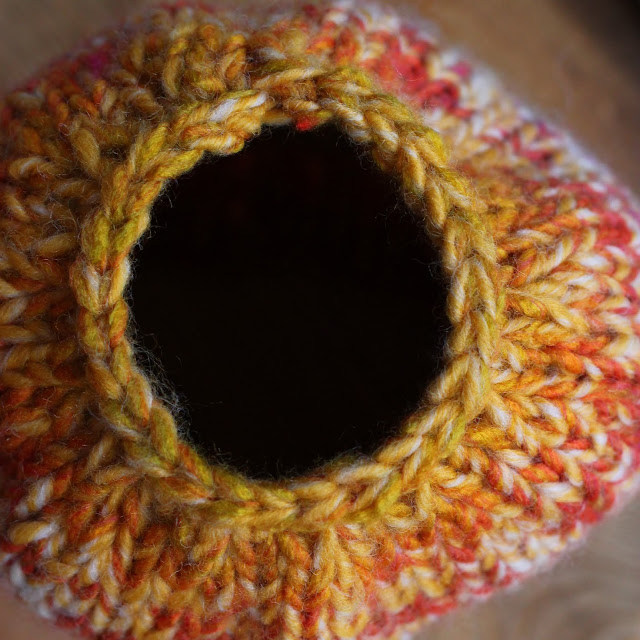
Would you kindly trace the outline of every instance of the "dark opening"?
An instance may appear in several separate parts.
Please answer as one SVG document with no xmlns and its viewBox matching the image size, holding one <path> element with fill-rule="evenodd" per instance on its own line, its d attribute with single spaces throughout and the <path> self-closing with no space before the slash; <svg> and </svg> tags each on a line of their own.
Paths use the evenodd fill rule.
<svg viewBox="0 0 640 640">
<path fill-rule="evenodd" d="M 187 437 L 214 461 L 223 461 L 255 477 L 279 477 L 302 473 L 341 454 L 372 453 L 420 403 L 425 387 L 440 369 L 448 322 L 445 313 L 445 291 L 436 254 L 415 216 L 405 206 L 394 181 L 377 169 L 361 151 L 330 126 L 305 134 L 278 126 L 249 143 L 245 151 L 226 158 L 209 158 L 172 184 L 154 206 L 152 227 L 137 256 L 130 295 L 140 358 L 167 397 L 178 407 L 178 421 L 186 426 Z"/>
</svg>

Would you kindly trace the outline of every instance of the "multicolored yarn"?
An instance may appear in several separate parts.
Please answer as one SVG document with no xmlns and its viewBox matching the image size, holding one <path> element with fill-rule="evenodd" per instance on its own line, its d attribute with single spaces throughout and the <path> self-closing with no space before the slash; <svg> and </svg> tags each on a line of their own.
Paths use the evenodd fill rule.
<svg viewBox="0 0 640 640">
<path fill-rule="evenodd" d="M 0 117 L 0 411 L 3 515 L 0 562 L 19 593 L 43 615 L 106 640 L 217 638 L 386 638 L 544 568 L 636 487 L 640 462 L 640 236 L 638 213 L 626 192 L 567 137 L 513 101 L 486 71 L 477 70 L 387 9 L 339 2 L 288 10 L 224 13 L 211 7 L 180 4 L 158 9 L 94 40 L 6 98 Z M 302 132 L 331 121 L 392 174 L 438 249 L 449 284 L 448 313 L 451 323 L 444 371 L 428 390 L 426 402 L 374 456 L 348 462 L 339 460 L 303 478 L 259 482 L 205 460 L 180 437 L 172 414 L 136 363 L 124 293 L 130 274 L 129 254 L 149 225 L 150 208 L 168 181 L 190 170 L 206 154 L 235 154 L 267 124 L 291 125 Z"/>
</svg>

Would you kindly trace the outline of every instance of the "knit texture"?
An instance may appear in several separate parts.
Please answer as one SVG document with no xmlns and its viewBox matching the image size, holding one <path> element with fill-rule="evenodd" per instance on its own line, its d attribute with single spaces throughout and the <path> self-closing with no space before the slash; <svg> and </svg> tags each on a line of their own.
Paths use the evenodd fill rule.
<svg viewBox="0 0 640 640">
<path fill-rule="evenodd" d="M 0 116 L 0 417 L 3 511 L 0 563 L 19 593 L 43 615 L 106 640 L 217 638 L 386 638 L 544 568 L 636 487 L 640 462 L 639 226 L 630 196 L 566 136 L 512 100 L 486 70 L 478 70 L 388 9 L 339 2 L 285 10 L 225 13 L 209 6 L 179 5 L 160 8 L 90 42 L 6 98 Z M 130 253 L 149 225 L 152 205 L 168 182 L 188 171 L 207 154 L 235 154 L 266 125 L 292 126 L 301 133 L 329 122 L 337 126 L 389 173 L 438 250 L 448 287 L 447 313 L 451 323 L 443 372 L 426 391 L 424 403 L 372 457 L 335 461 L 302 478 L 260 482 L 204 459 L 180 436 L 176 420 L 136 361 L 125 294 L 130 275 Z"/>
</svg>

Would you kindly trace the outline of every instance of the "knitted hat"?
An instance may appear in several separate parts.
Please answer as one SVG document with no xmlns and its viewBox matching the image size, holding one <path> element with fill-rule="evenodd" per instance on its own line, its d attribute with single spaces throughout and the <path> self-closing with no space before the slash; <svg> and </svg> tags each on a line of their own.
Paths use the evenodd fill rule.
<svg viewBox="0 0 640 640">
<path fill-rule="evenodd" d="M 628 193 L 561 132 L 515 102 L 486 71 L 476 69 L 386 8 L 341 2 L 298 9 L 222 12 L 213 6 L 182 4 L 157 9 L 93 40 L 6 98 L 0 117 L 0 459 L 2 465 L 0 563 L 18 592 L 43 615 L 106 640 L 217 638 L 386 638 L 543 569 L 637 487 L 640 462 L 639 215 Z M 129 301 L 125 300 L 132 250 L 149 227 L 151 208 L 168 184 L 210 155 L 235 155 L 268 125 L 293 127 L 301 136 L 328 123 L 335 125 L 391 176 L 437 254 L 447 289 L 448 331 L 442 369 L 417 407 L 371 455 L 343 456 L 296 477 L 260 480 L 201 455 L 178 429 L 178 418 L 153 385 L 132 341 Z"/>
</svg>

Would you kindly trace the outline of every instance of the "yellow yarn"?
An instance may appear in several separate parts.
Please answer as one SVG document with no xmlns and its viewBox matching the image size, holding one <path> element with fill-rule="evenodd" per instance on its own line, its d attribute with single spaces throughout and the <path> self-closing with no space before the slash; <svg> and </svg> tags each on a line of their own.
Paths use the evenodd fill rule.
<svg viewBox="0 0 640 640">
<path fill-rule="evenodd" d="M 16 586 L 50 615 L 106 640 L 217 638 L 346 638 L 391 635 L 415 620 L 433 617 L 536 570 L 572 542 L 636 482 L 640 458 L 638 393 L 640 389 L 640 236 L 630 200 L 620 188 L 588 169 L 564 137 L 520 110 L 491 83 L 481 91 L 463 64 L 448 62 L 425 37 L 374 10 L 327 6 L 263 18 L 264 27 L 242 27 L 240 17 L 187 7 L 160 9 L 49 69 L 43 77 L 7 98 L 0 122 L 0 350 L 2 465 L 9 480 L 1 493 L 9 508 L 0 543 L 0 560 Z M 123 296 L 130 278 L 130 253 L 149 226 L 152 206 L 167 183 L 189 171 L 207 154 L 236 154 L 267 125 L 294 125 L 300 132 L 330 122 L 339 127 L 393 178 L 439 253 L 448 286 L 447 312 L 451 325 L 443 372 L 428 389 L 424 405 L 371 458 L 339 459 L 305 476 L 281 481 L 253 480 L 227 467 L 211 464 L 180 438 L 174 417 L 137 364 L 129 333 L 129 310 Z"/>
</svg>

